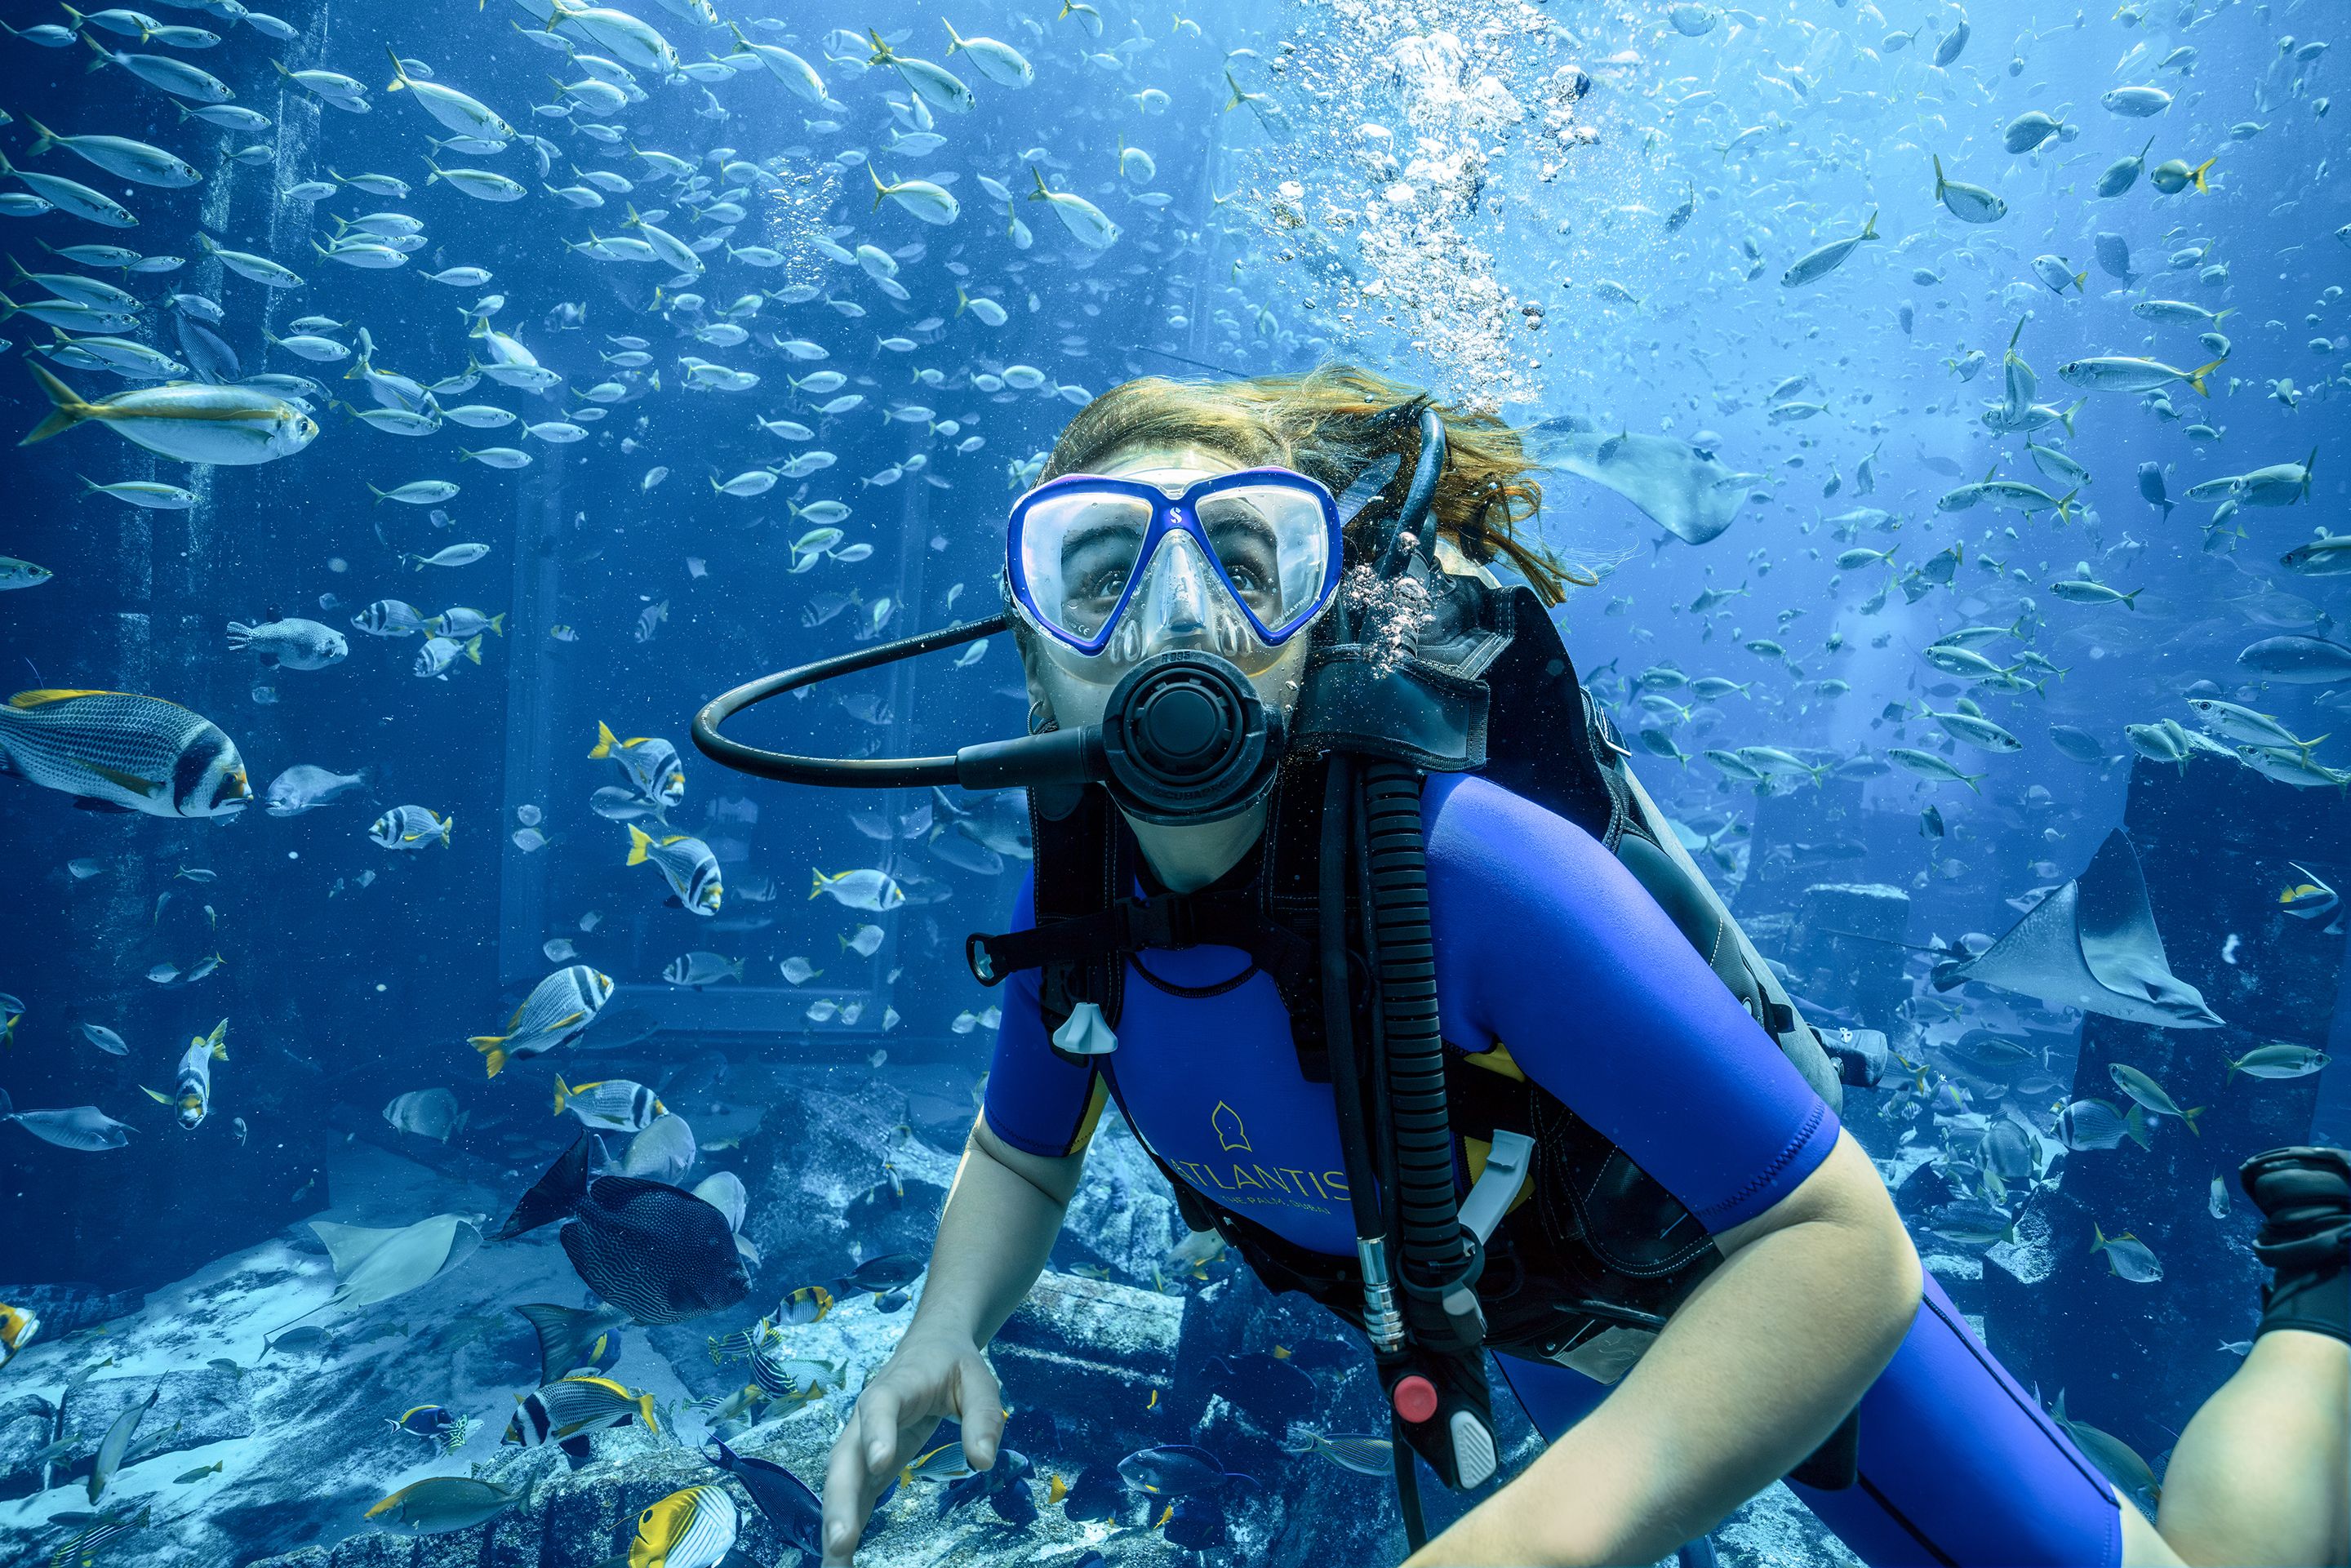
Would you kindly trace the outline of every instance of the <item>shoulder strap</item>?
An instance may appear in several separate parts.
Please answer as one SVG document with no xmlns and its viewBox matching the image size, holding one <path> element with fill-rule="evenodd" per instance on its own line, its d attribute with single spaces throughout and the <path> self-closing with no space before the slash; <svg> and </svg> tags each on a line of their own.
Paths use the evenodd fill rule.
<svg viewBox="0 0 2351 1568">
<path fill-rule="evenodd" d="M 1091 786 L 1057 800 L 1052 790 L 1030 790 L 1033 861 L 1032 897 L 1035 929 L 1044 932 L 1064 922 L 1099 915 L 1133 887 L 1134 868 L 1123 833 L 1117 831 L 1115 808 L 1103 789 Z M 1124 957 L 1104 951 L 1059 955 L 1027 965 L 992 967 L 992 974 L 982 972 L 978 943 L 1005 939 L 973 936 L 967 943 L 967 957 L 976 976 L 992 986 L 1019 967 L 1042 967 L 1040 998 L 1049 1034 L 1064 1022 L 1079 1002 L 1091 1000 L 1114 1030 L 1120 1014 L 1124 981 Z"/>
<path fill-rule="evenodd" d="M 1060 818 L 1033 803 L 1035 925 L 1027 931 L 967 936 L 966 961 L 976 979 L 990 987 L 1024 969 L 1040 969 L 1041 1010 L 1049 1035 L 1059 1030 L 1080 1002 L 1093 1002 L 1113 1031 L 1119 1021 L 1128 959 L 1141 951 L 1212 945 L 1238 948 L 1276 984 L 1289 1019 L 1302 1074 L 1311 1082 L 1330 1082 L 1315 941 L 1319 834 L 1295 829 L 1315 821 L 1309 801 L 1320 795 L 1320 767 L 1288 768 L 1272 799 L 1259 874 L 1249 887 L 1192 894 L 1134 897 L 1138 853 L 1104 791 L 1093 788 Z"/>
</svg>

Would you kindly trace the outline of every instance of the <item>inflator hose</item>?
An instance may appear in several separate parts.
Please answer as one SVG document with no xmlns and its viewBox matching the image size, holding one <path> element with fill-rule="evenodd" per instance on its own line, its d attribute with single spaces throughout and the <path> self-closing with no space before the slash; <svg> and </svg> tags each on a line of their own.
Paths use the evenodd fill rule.
<svg viewBox="0 0 2351 1568">
<path fill-rule="evenodd" d="M 1389 1110 L 1398 1187 L 1396 1197 L 1406 1288 L 1430 1289 L 1455 1280 L 1463 1260 L 1430 918 L 1421 806 L 1421 777 L 1416 769 L 1396 761 L 1370 760 L 1363 767 L 1363 805 L 1388 1081 Z"/>
<path fill-rule="evenodd" d="M 1322 832 L 1319 896 L 1322 997 L 1337 1123 L 1347 1170 L 1368 1171 L 1376 1168 L 1366 1113 L 1347 955 L 1346 845 L 1356 792 L 1351 758 L 1335 752 L 1328 759 Z M 1359 1239 L 1384 1236 L 1380 1195 L 1370 1182 L 1351 1182 L 1349 1197 L 1354 1226 Z"/>
<path fill-rule="evenodd" d="M 1376 967 L 1390 1128 L 1387 1154 L 1395 1167 L 1395 1207 L 1406 1297 L 1431 1308 L 1439 1291 L 1461 1282 L 1467 1256 L 1459 1221 L 1429 911 L 1419 771 L 1398 761 L 1367 758 L 1361 766 L 1361 813 L 1374 962 Z M 1430 515 L 1449 450 L 1445 425 L 1436 408 L 1424 405 L 1419 415 L 1420 449 L 1405 501 L 1380 561 L 1384 575 L 1401 577 L 1418 552 L 1433 559 L 1435 529 Z M 1435 1312 L 1410 1313 L 1422 1332 L 1437 1327 Z M 1407 627 L 1407 643 L 1416 643 L 1416 628 Z"/>
</svg>

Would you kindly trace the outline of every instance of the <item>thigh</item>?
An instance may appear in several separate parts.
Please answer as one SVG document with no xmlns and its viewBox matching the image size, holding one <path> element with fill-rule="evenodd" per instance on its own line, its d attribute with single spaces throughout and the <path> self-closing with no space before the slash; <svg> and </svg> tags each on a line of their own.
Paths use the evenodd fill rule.
<svg viewBox="0 0 2351 1568">
<path fill-rule="evenodd" d="M 1872 1568 L 1913 1564 L 2014 1568 L 2112 1568 L 2122 1561 L 2122 1511 L 2110 1484 L 1977 1340 L 1929 1274 L 1917 1318 L 1900 1350 L 1859 1406 L 1859 1457 L 1856 1484 L 1834 1491 L 1792 1484 L 1792 1490 Z"/>
</svg>

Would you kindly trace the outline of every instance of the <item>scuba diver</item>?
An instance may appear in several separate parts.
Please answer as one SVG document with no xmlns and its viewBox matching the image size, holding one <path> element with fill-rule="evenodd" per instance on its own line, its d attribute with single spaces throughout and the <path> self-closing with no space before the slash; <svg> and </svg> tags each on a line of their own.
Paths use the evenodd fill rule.
<svg viewBox="0 0 2351 1568">
<path fill-rule="evenodd" d="M 1367 1338 L 1389 1410 L 1412 1563 L 1623 1563 L 1704 1557 L 1704 1532 L 1778 1479 L 1870 1564 L 2341 1563 L 2351 1558 L 2351 1163 L 2339 1149 L 2279 1148 L 2246 1160 L 2239 1179 L 2266 1218 L 2254 1249 L 2272 1275 L 2252 1352 L 2180 1436 L 2150 1524 L 1995 1361 L 1919 1263 L 1882 1178 L 1836 1114 L 1855 1064 L 1808 1028 L 1644 795 L 1545 613 L 1573 579 L 1521 533 L 1541 496 L 1516 434 L 1492 416 L 1441 408 L 1369 372 L 1341 366 L 1231 383 L 1130 381 L 1084 407 L 1009 516 L 1003 615 L 779 673 L 718 697 L 695 721 L 696 744 L 728 767 L 802 784 L 1029 788 L 1037 854 L 1008 932 L 967 944 L 974 975 L 1008 993 L 984 1103 L 942 1217 L 921 1303 L 892 1357 L 872 1372 L 832 1451 L 824 1490 L 824 1562 L 845 1565 L 879 1492 L 951 1416 L 977 1469 L 998 1456 L 1004 1407 L 985 1349 L 1046 1265 L 1104 1104 L 1114 1100 L 1196 1230 L 1215 1230 L 1270 1287 L 1309 1292 Z M 759 749 L 720 733 L 734 714 L 782 693 L 1010 627 L 1027 670 L 1031 734 L 939 758 L 827 759 Z M 1479 1487 L 1498 1471 L 1488 1353 L 1549 1447 L 1435 1540 L 1423 1541 L 1415 1455 L 1447 1487 Z"/>
</svg>

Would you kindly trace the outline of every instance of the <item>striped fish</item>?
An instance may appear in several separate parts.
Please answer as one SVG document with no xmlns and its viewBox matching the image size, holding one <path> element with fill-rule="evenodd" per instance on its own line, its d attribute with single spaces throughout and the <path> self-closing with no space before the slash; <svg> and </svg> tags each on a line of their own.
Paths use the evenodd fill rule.
<svg viewBox="0 0 2351 1568">
<path fill-rule="evenodd" d="M 4 1366 L 32 1342 L 39 1331 L 41 1321 L 36 1312 L 0 1302 L 0 1366 Z"/>
<path fill-rule="evenodd" d="M 589 755 L 591 759 L 610 759 L 617 763 L 639 794 L 663 812 L 683 800 L 685 786 L 681 761 L 673 743 L 658 737 L 633 737 L 624 741 L 617 738 L 608 726 L 599 721 L 599 742 Z"/>
<path fill-rule="evenodd" d="M 631 847 L 625 864 L 632 866 L 651 861 L 663 873 L 680 905 L 695 915 L 708 916 L 717 914 L 723 895 L 720 870 L 714 852 L 703 840 L 686 835 L 669 835 L 657 841 L 630 822 Z"/>
<path fill-rule="evenodd" d="M 442 817 L 423 806 L 403 804 L 392 809 L 371 824 L 368 831 L 372 841 L 388 850 L 417 850 L 437 841 L 444 848 L 448 847 L 455 816 Z"/>
<path fill-rule="evenodd" d="M 659 1433 L 650 1393 L 632 1394 L 615 1380 L 594 1375 L 569 1375 L 547 1385 L 520 1399 L 501 1443 L 532 1448 L 558 1444 L 576 1458 L 586 1458 L 586 1433 L 629 1424 L 641 1418 L 649 1430 Z"/>
<path fill-rule="evenodd" d="M 101 1550 L 124 1535 L 148 1528 L 152 1509 L 143 1507 L 138 1514 L 127 1519 L 108 1520 L 89 1527 L 54 1552 L 49 1559 L 51 1568 L 89 1568 Z"/>
<path fill-rule="evenodd" d="M 469 1042 L 486 1058 L 487 1077 L 496 1077 L 507 1061 L 535 1056 L 569 1043 L 585 1032 L 613 992 L 613 980 L 586 965 L 574 965 L 556 971 L 540 981 L 513 1015 L 504 1034 L 472 1037 Z"/>
<path fill-rule="evenodd" d="M 652 1089 L 629 1080 L 607 1080 L 570 1087 L 559 1075 L 554 1089 L 554 1113 L 559 1115 L 569 1109 L 588 1126 L 617 1132 L 640 1132 L 649 1126 L 656 1116 L 666 1113 L 666 1108 Z"/>
<path fill-rule="evenodd" d="M 203 1123 L 209 1112 L 211 1091 L 210 1071 L 213 1061 L 227 1061 L 225 1038 L 228 1019 L 223 1019 L 208 1035 L 196 1036 L 179 1062 L 174 1096 L 168 1098 L 147 1090 L 152 1099 L 174 1106 L 177 1118 L 183 1129 L 193 1130 Z"/>
<path fill-rule="evenodd" d="M 653 1504 L 639 1515 L 637 1530 L 627 1556 L 628 1568 L 716 1568 L 735 1544 L 740 1523 L 739 1511 L 728 1494 L 714 1485 L 684 1488 Z"/>
<path fill-rule="evenodd" d="M 253 799 L 244 762 L 235 744 L 213 722 L 174 703 L 152 696 L 99 690 L 41 689 L 16 693 L 0 710 L 0 772 L 13 772 L 41 787 L 59 790 L 94 810 L 137 811 L 166 818 L 227 816 L 244 809 Z"/>
<path fill-rule="evenodd" d="M 714 1364 L 747 1360 L 755 1385 L 771 1399 L 795 1403 L 811 1401 L 845 1385 L 845 1368 L 839 1364 L 791 1357 L 781 1332 L 771 1318 L 762 1318 L 755 1326 L 724 1335 L 709 1336 L 705 1343 Z"/>
</svg>

